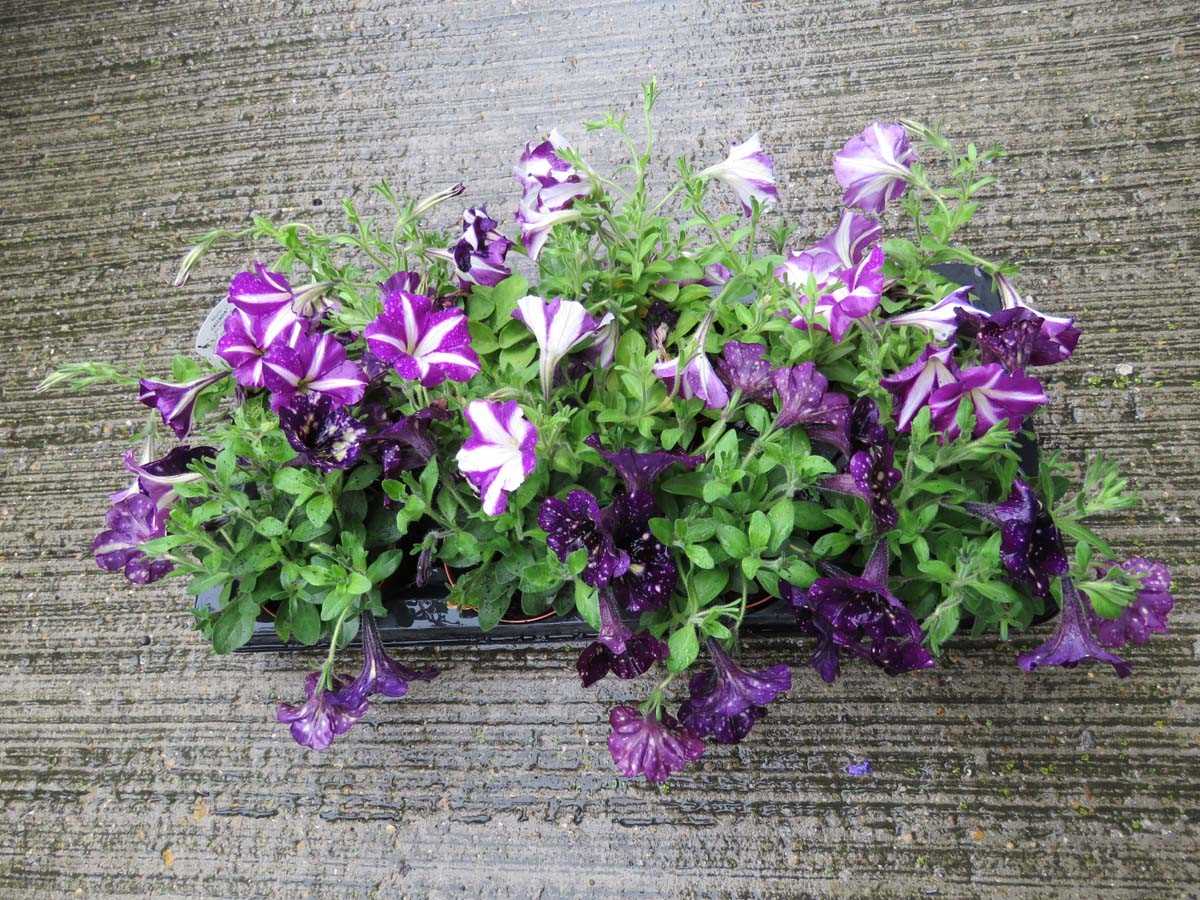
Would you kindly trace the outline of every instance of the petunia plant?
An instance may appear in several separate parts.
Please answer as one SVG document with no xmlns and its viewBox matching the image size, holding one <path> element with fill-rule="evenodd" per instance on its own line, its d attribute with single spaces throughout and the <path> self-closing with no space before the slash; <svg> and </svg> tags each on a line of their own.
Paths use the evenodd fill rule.
<svg viewBox="0 0 1200 900">
<path fill-rule="evenodd" d="M 611 709 L 609 747 L 619 772 L 657 782 L 695 762 L 710 745 L 742 742 L 801 674 L 782 664 L 756 671 L 737 661 L 749 610 L 775 602 L 795 614 L 794 665 L 830 683 L 849 665 L 914 677 L 939 665 L 943 646 L 957 632 L 1005 637 L 1056 617 L 1055 636 L 1017 659 L 1023 670 L 1103 661 L 1124 677 L 1132 667 L 1116 652 L 1168 627 L 1170 573 L 1160 561 L 1119 558 L 1089 523 L 1135 502 L 1124 479 L 1097 454 L 1076 486 L 1058 455 L 1029 456 L 1036 411 L 1049 401 L 1038 369 L 1070 359 L 1081 335 L 1072 318 L 1039 311 L 1019 291 L 1014 265 L 982 258 L 960 243 L 1001 151 L 956 148 L 936 130 L 914 122 L 874 122 L 833 156 L 842 208 L 816 236 L 780 221 L 775 165 L 757 136 L 732 138 L 726 158 L 677 159 L 670 182 L 661 185 L 652 127 L 655 85 L 646 87 L 638 128 L 614 114 L 585 125 L 593 140 L 612 136 L 630 155 L 616 172 L 600 171 L 558 132 L 528 143 L 514 165 L 515 191 L 444 218 L 462 183 L 409 203 L 380 183 L 375 217 L 346 201 L 347 230 L 337 234 L 256 217 L 247 229 L 206 234 L 185 257 L 178 285 L 219 241 L 253 241 L 245 269 L 231 276 L 222 331 L 211 353 L 181 357 L 157 379 L 99 364 L 74 364 L 48 377 L 44 386 L 118 383 L 149 409 L 148 423 L 124 462 L 134 481 L 116 495 L 94 548 L 98 565 L 140 584 L 178 576 L 192 595 L 216 592 L 216 606 L 195 608 L 196 626 L 222 654 L 247 643 L 257 622 L 269 620 L 282 640 L 326 647 L 323 662 L 277 713 L 298 743 L 320 751 L 355 726 L 379 697 L 399 697 L 437 671 L 409 669 L 385 650 L 375 622 L 409 585 L 446 573 L 451 606 L 474 611 L 486 631 L 508 614 L 578 616 L 596 632 L 576 659 L 581 691 L 608 677 L 645 683 L 642 701 Z M 362 670 L 354 676 L 343 658 L 355 637 L 362 639 Z M 516 207 L 508 227 L 497 209 Z"/>
</svg>

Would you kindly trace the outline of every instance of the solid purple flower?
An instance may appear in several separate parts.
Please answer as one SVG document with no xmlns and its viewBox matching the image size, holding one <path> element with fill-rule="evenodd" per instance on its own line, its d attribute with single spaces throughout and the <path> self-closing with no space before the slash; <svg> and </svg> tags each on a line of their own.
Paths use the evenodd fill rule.
<svg viewBox="0 0 1200 900">
<path fill-rule="evenodd" d="M 202 392 L 227 377 L 231 373 L 225 371 L 198 378 L 186 383 L 174 383 L 145 379 L 139 381 L 138 401 L 159 412 L 165 424 L 171 428 L 178 438 L 185 438 L 192 428 L 195 403 Z"/>
<path fill-rule="evenodd" d="M 958 323 L 957 334 L 961 337 L 972 338 L 979 344 L 983 363 L 1000 362 L 1008 372 L 1019 372 L 1029 365 L 1040 366 L 1053 364 L 1066 360 L 1071 356 L 1080 334 L 1073 326 L 1051 335 L 1045 329 L 1045 319 L 1027 307 L 1012 307 L 988 315 L 975 310 L 957 309 L 955 313 Z"/>
<path fill-rule="evenodd" d="M 1002 420 L 1006 420 L 1010 431 L 1019 431 L 1024 418 L 1049 400 L 1036 379 L 1019 373 L 1010 375 L 999 363 L 990 363 L 962 371 L 956 380 L 936 389 L 929 400 L 934 428 L 942 433 L 944 440 L 952 440 L 958 436 L 957 411 L 962 397 L 969 396 L 973 403 L 976 420 L 973 435 L 977 439 Z"/>
<path fill-rule="evenodd" d="M 467 382 L 480 370 L 479 359 L 471 346 L 466 315 L 458 308 L 433 311 L 430 297 L 400 289 L 385 295 L 383 312 L 365 328 L 363 333 L 368 348 L 376 357 L 390 364 L 402 378 L 417 381 L 425 387 L 434 387 L 448 380 Z"/>
<path fill-rule="evenodd" d="M 577 661 L 577 670 L 583 687 L 589 687 L 610 673 L 623 680 L 636 678 L 653 666 L 655 662 L 667 660 L 669 650 L 666 644 L 644 631 L 634 632 L 621 620 L 617 607 L 606 591 L 601 590 L 599 600 L 601 627 L 596 641 L 588 645 L 580 654 Z"/>
<path fill-rule="evenodd" d="M 771 159 L 762 149 L 757 132 L 740 144 L 733 145 L 726 159 L 698 173 L 699 178 L 714 178 L 723 182 L 734 191 L 746 216 L 752 214 L 751 200 L 756 200 L 763 206 L 769 205 L 779 198 Z"/>
<path fill-rule="evenodd" d="M 483 511 L 489 515 L 501 515 L 507 508 L 508 494 L 519 487 L 536 466 L 537 429 L 525 418 L 523 411 L 515 401 L 502 402 L 475 400 L 467 404 L 464 415 L 472 431 L 455 457 L 460 470 L 481 496 Z"/>
<path fill-rule="evenodd" d="M 253 271 L 243 271 L 234 276 L 228 289 L 228 299 L 235 307 L 254 316 L 269 316 L 286 307 L 290 307 L 293 299 L 293 292 L 287 279 L 283 274 L 267 270 L 263 264 L 255 262 Z"/>
<path fill-rule="evenodd" d="M 355 404 L 362 398 L 367 383 L 365 375 L 356 364 L 348 360 L 343 345 L 330 333 L 300 335 L 293 347 L 277 342 L 273 344 L 264 360 L 264 376 L 267 388 L 272 392 L 271 407 L 277 409 L 290 403 L 297 395 L 326 395 L 338 406 Z"/>
<path fill-rule="evenodd" d="M 421 468 L 435 455 L 437 447 L 434 436 L 431 432 L 431 422 L 450 418 L 449 411 L 438 406 L 429 406 L 409 415 L 403 415 L 394 421 L 387 421 L 370 431 L 364 439 L 364 443 L 380 464 L 384 477 L 392 478 L 401 471 Z"/>
<path fill-rule="evenodd" d="M 844 190 L 843 204 L 870 213 L 881 214 L 888 203 L 897 199 L 906 191 L 910 167 L 917 157 L 906 130 L 901 124 L 888 124 L 876 122 L 870 125 L 859 135 L 851 139 L 834 157 L 833 165 L 835 176 Z"/>
<path fill-rule="evenodd" d="M 331 678 L 331 690 L 326 690 L 318 686 L 321 672 L 315 671 L 308 674 L 305 682 L 306 702 L 300 706 L 279 703 L 277 710 L 277 721 L 290 725 L 291 736 L 300 745 L 319 751 L 328 748 L 335 738 L 349 731 L 365 714 L 368 708 L 367 700 L 352 696 L 346 698 L 343 693 L 350 685 L 349 679 L 335 675 Z"/>
<path fill-rule="evenodd" d="M 311 395 L 297 394 L 278 411 L 281 428 L 290 445 L 297 451 L 299 463 L 312 466 L 323 472 L 349 468 L 357 462 L 362 448 L 362 439 L 367 431 L 366 427 L 326 395 Z"/>
<path fill-rule="evenodd" d="M 845 767 L 845 773 L 853 777 L 865 777 L 872 773 L 872 766 L 869 760 L 864 759 L 858 762 L 849 764 Z"/>
<path fill-rule="evenodd" d="M 724 346 L 716 367 L 718 375 L 730 390 L 739 391 L 744 399 L 750 401 L 762 401 L 770 399 L 773 392 L 772 376 L 774 371 L 769 363 L 764 357 L 767 349 L 760 344 L 729 341 Z"/>
<path fill-rule="evenodd" d="M 696 673 L 689 682 L 690 698 L 681 705 L 679 719 L 691 731 L 701 737 L 711 737 L 719 743 L 737 743 L 745 737 L 755 721 L 765 715 L 765 707 L 791 688 L 791 672 L 785 663 L 759 671 L 749 671 L 737 665 L 713 638 L 706 643 L 713 662 L 713 668 Z"/>
<path fill-rule="evenodd" d="M 813 309 L 815 320 L 809 324 L 804 314 L 796 315 L 790 323 L 795 327 L 806 330 L 811 323 L 814 327 L 828 330 L 834 342 L 840 342 L 856 320 L 865 317 L 875 310 L 881 302 L 884 283 L 883 272 L 884 256 L 882 248 L 876 244 L 854 268 L 837 270 L 834 274 L 837 278 L 835 284 L 818 298 Z"/>
<path fill-rule="evenodd" d="M 616 451 L 604 450 L 598 434 L 591 434 L 583 442 L 597 451 L 621 478 L 628 493 L 633 494 L 643 493 L 651 494 L 661 474 L 672 465 L 680 465 L 683 469 L 691 470 L 704 462 L 705 457 L 701 455 L 690 455 L 678 452 L 660 450 L 643 453 L 626 448 Z"/>
<path fill-rule="evenodd" d="M 1062 591 L 1062 606 L 1055 634 L 1046 642 L 1033 650 L 1020 654 L 1017 659 L 1018 667 L 1029 673 L 1042 666 L 1058 666 L 1072 669 L 1084 660 L 1111 664 L 1120 678 L 1128 677 L 1132 671 L 1132 666 L 1121 658 L 1103 649 L 1092 632 L 1089 622 L 1090 609 L 1085 609 L 1085 602 L 1068 576 L 1064 574 L 1061 579 Z"/>
<path fill-rule="evenodd" d="M 618 769 L 624 777 L 633 778 L 644 775 L 651 783 L 660 783 L 704 754 L 704 743 L 664 711 L 659 718 L 652 712 L 644 715 L 632 707 L 618 706 L 612 710 L 609 717 L 612 731 L 608 739 L 610 753 Z"/>
<path fill-rule="evenodd" d="M 969 502 L 962 504 L 967 513 L 997 525 L 1001 531 L 1000 559 L 1005 569 L 1016 582 L 1025 586 L 1036 596 L 1048 599 L 1053 578 L 1068 572 L 1068 563 L 1062 537 L 1044 504 L 1027 482 L 1017 477 L 1013 482 L 1009 495 L 1003 502 L 996 504 Z"/>
<path fill-rule="evenodd" d="M 1167 618 L 1174 606 L 1174 599 L 1170 593 L 1171 573 L 1165 563 L 1140 557 L 1132 557 L 1119 565 L 1125 571 L 1141 577 L 1140 585 L 1133 599 L 1116 618 L 1110 619 L 1093 614 L 1090 619 L 1098 641 L 1103 647 L 1120 648 L 1129 644 L 1144 645 L 1152 633 L 1168 633 Z"/>
<path fill-rule="evenodd" d="M 538 526 L 547 533 L 547 545 L 564 563 L 575 550 L 587 548 L 588 560 L 580 576 L 586 583 L 597 587 L 608 584 L 612 579 L 624 573 L 629 568 L 629 556 L 615 546 L 611 532 L 602 524 L 600 507 L 593 495 L 584 490 L 576 490 L 569 493 L 565 501 L 554 497 L 548 497 L 543 501 L 538 518 Z"/>
<path fill-rule="evenodd" d="M 812 438 L 847 450 L 846 427 L 850 412 L 849 399 L 842 394 L 828 391 L 828 380 L 816 368 L 815 363 L 807 362 L 800 365 L 776 370 L 772 377 L 774 387 L 779 399 L 779 409 L 775 424 L 779 428 L 786 428 L 801 425 Z"/>
<path fill-rule="evenodd" d="M 348 708 L 365 707 L 367 700 L 376 694 L 394 698 L 404 697 L 411 681 L 431 681 L 440 673 L 436 667 L 413 669 L 398 662 L 387 654 L 380 637 L 374 616 L 367 611 L 360 616 L 360 631 L 363 653 L 363 666 L 355 679 L 338 689 L 336 700 Z"/>
<path fill-rule="evenodd" d="M 844 209 L 837 227 L 813 246 L 799 252 L 791 252 L 786 261 L 775 270 L 776 277 L 803 291 L 811 274 L 819 292 L 830 286 L 839 271 L 855 268 L 882 235 L 882 225 L 877 221 L 848 209 Z"/>
<path fill-rule="evenodd" d="M 142 544 L 165 534 L 166 511 L 158 508 L 149 496 L 138 493 L 124 498 L 113 504 L 106 516 L 107 528 L 94 539 L 92 548 L 97 564 L 101 569 L 111 572 L 123 571 L 129 581 L 136 584 L 146 584 L 162 578 L 174 568 L 167 560 L 150 560 L 141 549 Z"/>
<path fill-rule="evenodd" d="M 461 237 L 450 249 L 457 275 L 462 285 L 476 284 L 494 287 L 511 274 L 511 269 L 504 263 L 512 242 L 497 230 L 497 222 L 488 215 L 485 207 L 466 209 L 463 214 Z"/>
<path fill-rule="evenodd" d="M 959 320 L 957 315 L 960 310 L 969 312 L 977 310 L 968 300 L 970 285 L 956 289 L 931 306 L 926 308 L 888 317 L 885 321 L 888 325 L 920 327 L 929 331 L 936 340 L 945 341 L 954 336 L 957 330 Z"/>
<path fill-rule="evenodd" d="M 272 345 L 278 341 L 293 347 L 305 330 L 305 323 L 295 315 L 289 306 L 284 306 L 273 313 L 254 315 L 237 308 L 225 319 L 224 331 L 215 348 L 215 353 L 231 366 L 238 384 L 248 388 L 263 388 L 265 384 L 263 360 Z"/>
<path fill-rule="evenodd" d="M 792 604 L 802 628 L 819 640 L 810 662 L 826 682 L 834 682 L 840 670 L 840 656 L 850 654 L 868 660 L 890 675 L 936 666 L 933 657 L 923 645 L 923 635 L 920 625 L 900 600 L 887 587 L 888 546 L 886 541 L 879 541 L 860 577 L 838 574 L 819 578 L 805 591 L 785 582 L 781 584 L 782 596 Z"/>
<path fill-rule="evenodd" d="M 927 404 L 934 390 L 958 379 L 959 370 L 953 358 L 954 350 L 953 346 L 941 348 L 934 344 L 928 344 L 917 359 L 912 364 L 898 372 L 881 380 L 881 385 L 892 394 L 895 399 L 893 410 L 899 432 L 907 432 L 919 411 Z"/>
</svg>

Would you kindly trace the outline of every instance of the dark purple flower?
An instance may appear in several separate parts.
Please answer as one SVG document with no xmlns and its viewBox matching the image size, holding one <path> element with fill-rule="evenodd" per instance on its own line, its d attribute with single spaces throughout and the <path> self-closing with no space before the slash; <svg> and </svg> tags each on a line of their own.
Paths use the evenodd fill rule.
<svg viewBox="0 0 1200 900">
<path fill-rule="evenodd" d="M 459 280 L 465 285 L 472 284 L 494 286 L 511 274 L 511 270 L 505 263 L 511 242 L 497 230 L 497 222 L 489 217 L 484 207 L 466 209 L 463 214 L 462 233 L 459 239 L 450 249 Z"/>
<path fill-rule="evenodd" d="M 1094 636 L 1088 621 L 1089 609 L 1085 609 L 1085 603 L 1069 577 L 1064 574 L 1061 579 L 1062 591 L 1062 607 L 1056 632 L 1048 641 L 1033 650 L 1019 655 L 1017 659 L 1018 665 L 1024 671 L 1031 672 L 1042 666 L 1059 666 L 1072 669 L 1081 662 L 1088 660 L 1111 664 L 1119 677 L 1124 678 L 1131 674 L 1132 668 L 1128 662 L 1103 649 Z"/>
<path fill-rule="evenodd" d="M 765 707 L 791 688 L 791 674 L 787 665 L 781 664 L 756 672 L 747 671 L 736 664 L 713 639 L 708 639 L 707 646 L 715 667 L 694 674 L 689 683 L 690 698 L 681 705 L 679 719 L 691 731 L 701 737 L 711 737 L 719 743 L 727 744 L 740 742 L 758 719 L 765 715 Z"/>
<path fill-rule="evenodd" d="M 935 390 L 929 400 L 934 427 L 943 434 L 943 440 L 952 440 L 958 436 L 957 411 L 962 398 L 969 395 L 974 406 L 975 418 L 974 437 L 980 437 L 1000 421 L 1007 420 L 1008 428 L 1014 432 L 1019 431 L 1024 418 L 1049 400 L 1038 381 L 1021 373 L 1008 374 L 1000 364 L 992 363 L 967 369 L 959 374 L 958 379 Z"/>
<path fill-rule="evenodd" d="M 289 443 L 299 453 L 299 463 L 312 466 L 323 472 L 353 467 L 360 456 L 363 438 L 367 431 L 366 427 L 326 395 L 298 395 L 278 411 L 281 427 Z"/>
<path fill-rule="evenodd" d="M 955 311 L 958 336 L 973 339 L 979 344 L 983 363 L 1000 363 L 1009 373 L 1022 371 L 1028 365 L 1039 366 L 1050 365 L 1066 360 L 1071 356 L 1080 334 L 1072 325 L 1051 335 L 1045 328 L 1045 319 L 1027 307 L 1011 307 L 988 315 L 977 310 L 960 308 Z"/>
<path fill-rule="evenodd" d="M 398 662 L 388 655 L 380 638 L 374 616 L 368 612 L 360 616 L 360 630 L 363 652 L 363 665 L 358 677 L 337 690 L 337 701 L 350 708 L 366 707 L 367 700 L 374 695 L 379 694 L 392 698 L 399 698 L 406 695 L 410 681 L 432 681 L 439 673 L 438 668 L 412 669 Z"/>
<path fill-rule="evenodd" d="M 638 677 L 659 661 L 667 660 L 669 650 L 666 644 L 645 631 L 633 632 L 621 619 L 617 608 L 607 591 L 601 590 L 599 600 L 601 626 L 597 640 L 583 650 L 577 660 L 577 670 L 584 688 L 589 687 L 610 673 L 621 679 L 632 679 Z"/>
<path fill-rule="evenodd" d="M 891 499 L 891 492 L 902 479 L 902 472 L 894 466 L 894 450 L 890 444 L 881 444 L 854 452 L 849 463 L 848 472 L 828 477 L 820 483 L 823 488 L 836 492 L 860 497 L 868 504 L 873 516 L 877 532 L 882 533 L 894 528 L 898 521 L 898 513 Z"/>
<path fill-rule="evenodd" d="M 664 607 L 668 602 L 677 584 L 678 574 L 671 550 L 655 538 L 649 528 L 649 519 L 657 510 L 653 495 L 648 492 L 617 494 L 602 514 L 602 520 L 611 535 L 615 546 L 628 557 L 629 563 L 626 571 L 615 578 L 608 584 L 615 598 L 629 613 L 639 613 Z"/>
<path fill-rule="evenodd" d="M 594 496 L 583 489 L 570 492 L 565 501 L 551 496 L 542 502 L 537 523 L 547 534 L 547 544 L 564 563 L 572 552 L 582 547 L 587 549 L 588 561 L 580 576 L 588 584 L 599 587 L 605 585 L 629 568 L 629 556 L 615 546 L 611 532 L 602 523 L 601 510 Z"/>
<path fill-rule="evenodd" d="M 215 353 L 231 366 L 238 384 L 248 388 L 261 388 L 265 386 L 263 360 L 272 345 L 278 341 L 293 347 L 305 330 L 305 323 L 294 314 L 290 306 L 283 306 L 272 314 L 253 315 L 237 308 L 225 319 L 223 334 L 216 344 Z"/>
<path fill-rule="evenodd" d="M 658 479 L 665 470 L 676 463 L 689 471 L 704 462 L 704 456 L 662 450 L 643 453 L 626 448 L 618 451 L 608 451 L 603 448 L 598 434 L 592 434 L 585 439 L 585 444 L 594 449 L 609 463 L 621 478 L 628 493 L 652 493 Z"/>
<path fill-rule="evenodd" d="M 165 534 L 166 511 L 158 509 L 154 501 L 144 494 L 139 493 L 124 498 L 113 504 L 106 516 L 107 529 L 94 538 L 92 549 L 99 567 L 109 572 L 123 571 L 129 581 L 136 584 L 146 584 L 162 578 L 174 568 L 167 560 L 150 560 L 140 549 L 142 544 Z"/>
<path fill-rule="evenodd" d="M 928 344 L 917 359 L 912 364 L 898 372 L 881 380 L 881 385 L 894 396 L 893 410 L 898 432 L 908 431 L 914 418 L 927 403 L 935 389 L 957 380 L 959 371 L 953 359 L 954 346 L 939 348 L 934 344 Z"/>
<path fill-rule="evenodd" d="M 432 421 L 448 419 L 451 415 L 448 410 L 438 406 L 429 406 L 409 415 L 402 415 L 395 421 L 385 422 L 367 434 L 364 443 L 380 464 L 385 477 L 391 478 L 401 471 L 422 468 L 436 454 L 436 441 L 430 429 Z"/>
<path fill-rule="evenodd" d="M 691 762 L 701 757 L 704 751 L 704 743 L 685 728 L 681 728 L 673 717 L 663 711 L 661 719 L 652 712 L 644 715 L 632 707 L 618 706 L 610 712 L 611 733 L 608 739 L 608 745 L 615 764 L 623 776 L 633 778 L 643 775 L 652 783 L 661 783 L 674 773 L 682 770 Z"/>
<path fill-rule="evenodd" d="M 229 375 L 228 370 L 201 377 L 187 383 L 173 383 L 144 379 L 139 381 L 138 401 L 159 412 L 165 424 L 169 426 L 178 438 L 183 438 L 191 431 L 196 400 L 205 389 L 221 381 Z"/>
<path fill-rule="evenodd" d="M 366 327 L 363 333 L 368 348 L 376 357 L 391 365 L 403 379 L 419 381 L 424 387 L 434 387 L 448 380 L 467 382 L 480 370 L 479 360 L 471 346 L 466 315 L 458 308 L 435 310 L 429 297 L 404 290 L 395 290 L 384 297 L 384 311 Z"/>
<path fill-rule="evenodd" d="M 1102 646 L 1116 649 L 1130 644 L 1144 645 L 1152 633 L 1166 633 L 1168 629 L 1167 617 L 1174 605 L 1174 599 L 1169 592 L 1171 587 L 1171 574 L 1165 563 L 1139 557 L 1133 557 L 1120 564 L 1120 568 L 1142 578 L 1138 591 L 1127 607 L 1114 619 L 1103 618 L 1094 614 L 1090 617 L 1098 641 Z"/>
<path fill-rule="evenodd" d="M 781 586 L 783 597 L 792 604 L 802 628 L 819 640 L 810 663 L 826 682 L 834 681 L 840 670 L 839 656 L 849 653 L 872 662 L 891 675 L 935 666 L 934 658 L 922 644 L 923 636 L 920 625 L 900 600 L 887 587 L 888 548 L 886 541 L 879 541 L 860 578 L 843 574 L 819 578 L 805 591 L 783 582 Z"/>
<path fill-rule="evenodd" d="M 802 425 L 810 437 L 845 449 L 847 445 L 845 431 L 850 411 L 848 398 L 841 394 L 828 391 L 828 380 L 818 371 L 812 361 L 796 366 L 776 370 L 772 376 L 773 384 L 779 398 L 779 410 L 775 425 L 780 428 Z"/>
<path fill-rule="evenodd" d="M 203 476 L 199 473 L 191 470 L 190 465 L 194 460 L 210 457 L 217 452 L 214 448 L 205 446 L 193 447 L 182 445 L 174 448 L 159 459 L 139 462 L 133 451 L 126 452 L 123 459 L 126 469 L 136 476 L 135 481 L 126 489 L 111 496 L 112 503 L 140 493 L 149 497 L 160 511 L 170 508 L 176 498 L 175 485 L 200 480 Z"/>
<path fill-rule="evenodd" d="M 326 395 L 338 406 L 355 404 L 362 398 L 367 383 L 365 375 L 357 365 L 347 359 L 345 348 L 332 334 L 322 333 L 301 335 L 293 347 L 275 341 L 264 359 L 264 377 L 266 385 L 272 393 L 271 402 L 272 408 L 277 409 L 288 404 L 296 395 Z"/>
<path fill-rule="evenodd" d="M 773 392 L 772 376 L 774 371 L 769 363 L 764 357 L 766 349 L 763 345 L 733 341 L 729 341 L 724 346 L 716 368 L 719 376 L 731 390 L 741 392 L 743 399 L 750 401 L 764 401 L 769 399 Z"/>
<path fill-rule="evenodd" d="M 281 703 L 277 709 L 277 721 L 290 725 L 291 735 L 298 744 L 320 751 L 329 747 L 335 737 L 346 733 L 366 714 L 368 707 L 368 700 L 352 696 L 347 698 L 342 694 L 350 685 L 349 679 L 335 675 L 331 678 L 332 691 L 318 687 L 321 672 L 315 671 L 308 674 L 305 683 L 306 701 L 301 707 Z"/>
<path fill-rule="evenodd" d="M 1053 316 L 1035 309 L 1019 294 L 1014 284 L 1004 275 L 996 274 L 995 281 L 1004 309 L 1026 309 L 1042 319 L 1041 332 L 1038 343 L 1043 349 L 1045 362 L 1030 361 L 1032 365 L 1046 365 L 1068 358 L 1074 350 L 1080 336 L 1080 330 L 1074 326 L 1074 318 Z"/>
<path fill-rule="evenodd" d="M 666 339 L 678 321 L 679 315 L 661 300 L 655 300 L 648 308 L 645 319 L 645 328 L 648 339 L 652 347 L 661 350 L 665 345 Z"/>
<path fill-rule="evenodd" d="M 1043 502 L 1023 479 L 1018 478 L 1013 481 L 1011 492 L 1003 502 L 996 504 L 969 502 L 962 504 L 966 512 L 1001 527 L 1001 561 L 1010 576 L 1036 596 L 1047 599 L 1051 596 L 1050 589 L 1053 577 L 1068 572 L 1068 564 L 1062 538 Z"/>
<path fill-rule="evenodd" d="M 887 445 L 891 443 L 886 426 L 881 423 L 879 407 L 873 398 L 863 396 L 856 401 L 851 411 L 848 422 L 848 434 L 849 448 L 851 452 Z"/>
<path fill-rule="evenodd" d="M 901 124 L 876 122 L 870 125 L 859 135 L 851 139 L 834 157 L 833 168 L 838 182 L 844 189 L 843 204 L 870 213 L 881 214 L 887 204 L 897 199 L 905 192 L 910 168 L 917 157 L 906 130 Z"/>
</svg>

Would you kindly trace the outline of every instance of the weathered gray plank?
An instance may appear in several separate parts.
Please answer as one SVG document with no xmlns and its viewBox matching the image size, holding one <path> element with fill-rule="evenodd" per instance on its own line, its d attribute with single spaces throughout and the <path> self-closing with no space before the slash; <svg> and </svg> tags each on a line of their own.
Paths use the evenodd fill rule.
<svg viewBox="0 0 1200 900">
<path fill-rule="evenodd" d="M 4 894 L 158 894 L 227 896 L 697 894 L 1184 896 L 1198 890 L 1197 542 L 1200 537 L 1200 330 L 1195 319 L 1200 30 L 1193 3 L 707 3 L 622 2 L 318 3 L 301 4 L 10 2 L 0 13 L 0 343 L 7 355 L 0 379 L 0 670 L 10 674 L 0 705 L 0 884 Z M 132 590 L 95 570 L 86 552 L 107 492 L 120 482 L 118 454 L 141 415 L 126 396 L 34 398 L 32 384 L 61 359 L 91 357 L 158 365 L 189 335 L 243 252 L 220 254 L 182 291 L 167 286 L 186 238 L 254 211 L 332 222 L 338 199 L 383 176 L 415 193 L 466 174 L 475 199 L 511 206 L 510 157 L 534 132 L 633 101 L 637 84 L 653 73 L 664 83 L 663 145 L 712 157 L 726 141 L 759 127 L 783 174 L 786 209 L 818 233 L 836 205 L 827 160 L 871 116 L 941 117 L 952 135 L 1007 145 L 1000 195 L 975 229 L 980 252 L 1024 261 L 1024 283 L 1049 307 L 1076 312 L 1087 330 L 1079 357 L 1056 374 L 1044 433 L 1077 460 L 1092 445 L 1108 446 L 1144 490 L 1147 505 L 1108 528 L 1114 542 L 1173 562 L 1181 588 L 1173 635 L 1133 654 L 1136 677 L 1120 684 L 1099 670 L 1020 677 L 1009 649 L 964 640 L 937 672 L 898 681 L 856 669 L 831 689 L 808 677 L 744 747 L 718 751 L 663 793 L 617 781 L 607 760 L 602 707 L 571 678 L 571 650 L 529 649 L 417 654 L 448 668 L 445 678 L 371 714 L 371 722 L 324 757 L 298 751 L 271 718 L 271 700 L 293 694 L 307 660 L 259 656 L 212 660 L 189 629 L 183 599 L 171 589 Z M 794 644 L 771 640 L 752 651 L 763 662 L 795 659 Z M 876 765 L 871 779 L 848 779 L 841 767 L 863 755 Z M 602 701 L 626 697 L 624 685 L 602 685 Z"/>
</svg>

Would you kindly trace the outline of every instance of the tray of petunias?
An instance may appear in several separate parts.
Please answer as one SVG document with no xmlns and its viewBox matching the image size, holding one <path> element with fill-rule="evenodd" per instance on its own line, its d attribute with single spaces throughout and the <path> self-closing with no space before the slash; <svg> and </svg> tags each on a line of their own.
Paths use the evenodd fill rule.
<svg viewBox="0 0 1200 900">
<path fill-rule="evenodd" d="M 205 234 L 183 260 L 180 284 L 217 242 L 256 242 L 206 323 L 211 337 L 157 378 L 95 362 L 70 365 L 48 377 L 44 387 L 120 384 L 152 412 L 123 461 L 131 482 L 116 494 L 93 548 L 99 566 L 139 584 L 180 577 L 193 597 L 196 626 L 220 654 L 250 645 L 267 630 L 278 645 L 328 647 L 322 663 L 276 712 L 299 744 L 322 751 L 367 715 L 370 704 L 438 674 L 402 664 L 384 646 L 433 624 L 485 633 L 512 623 L 575 623 L 553 634 L 587 636 L 576 666 L 584 689 L 607 677 L 643 680 L 646 699 L 609 710 L 611 756 L 621 774 L 660 782 L 718 745 L 740 742 L 793 685 L 788 664 L 755 671 L 738 662 L 740 634 L 763 608 L 794 633 L 794 666 L 832 683 L 845 666 L 874 666 L 893 677 L 935 668 L 944 644 L 960 630 L 1005 638 L 1052 619 L 1048 640 L 1023 640 L 1022 670 L 1102 662 L 1124 678 L 1132 667 L 1118 652 L 1166 629 L 1172 602 L 1168 568 L 1155 560 L 1121 558 L 1087 523 L 1135 503 L 1124 479 L 1098 454 L 1081 473 L 1052 452 L 1031 462 L 1029 419 L 1048 400 L 1037 372 L 1071 357 L 1081 334 L 1072 320 L 1022 296 L 1012 264 L 980 258 L 957 241 L 993 180 L 999 149 L 957 148 L 935 130 L 914 122 L 871 123 L 832 158 L 842 204 L 823 235 L 802 234 L 778 218 L 776 170 L 756 135 L 733 144 L 725 159 L 680 158 L 667 167 L 654 156 L 651 84 L 634 119 L 612 114 L 585 125 L 592 141 L 610 136 L 631 154 L 615 172 L 601 172 L 557 132 L 526 145 L 515 166 L 515 222 L 507 227 L 483 204 L 458 213 L 462 184 L 412 203 L 376 185 L 371 216 L 347 200 L 345 232 L 255 218 L 245 229 Z M 345 656 L 361 646 L 357 675 Z"/>
</svg>

